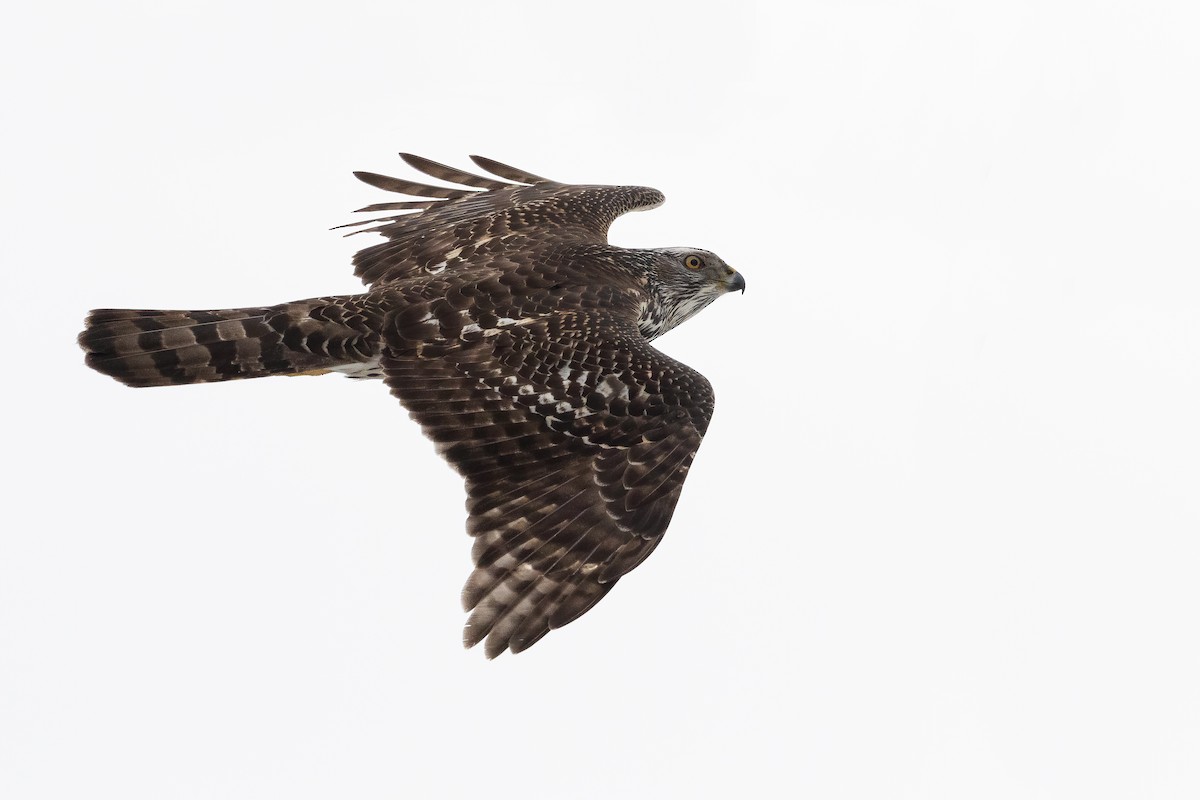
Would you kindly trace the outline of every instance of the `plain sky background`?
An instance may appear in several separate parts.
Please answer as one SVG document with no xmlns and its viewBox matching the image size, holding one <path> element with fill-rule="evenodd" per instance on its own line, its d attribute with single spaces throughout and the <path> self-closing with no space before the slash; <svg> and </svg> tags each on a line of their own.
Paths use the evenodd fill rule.
<svg viewBox="0 0 1200 800">
<path fill-rule="evenodd" d="M 0 545 L 0 795 L 6 798 L 785 797 L 838 798 L 1191 798 L 1200 796 L 1200 277 L 1200 19 L 1194 3 L 1070 2 L 392 3 L 37 3 L 7 12 L 1 37 L 5 106 L 0 280 L 5 299 L 4 528 Z M 133 391 L 86 369 L 73 340 L 89 307 L 222 308 L 357 291 L 348 260 L 367 241 L 327 230 L 384 195 L 349 176 L 356 169 L 407 175 L 400 149 L 461 166 L 473 151 L 564 181 L 649 184 L 667 193 L 666 206 L 616 223 L 615 244 L 705 246 L 742 270 L 749 285 L 659 342 L 714 382 L 718 409 L 663 546 L 589 614 L 516 658 L 461 650 L 459 591 L 470 565 L 460 482 L 381 385 L 329 377 Z"/>
</svg>

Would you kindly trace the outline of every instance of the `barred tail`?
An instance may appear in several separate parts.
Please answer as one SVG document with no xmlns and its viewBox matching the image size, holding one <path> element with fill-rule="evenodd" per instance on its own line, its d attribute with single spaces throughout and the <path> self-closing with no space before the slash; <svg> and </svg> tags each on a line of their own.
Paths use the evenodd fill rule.
<svg viewBox="0 0 1200 800">
<path fill-rule="evenodd" d="M 314 299 L 268 307 L 203 311 L 101 309 L 90 312 L 77 341 L 86 352 L 86 365 L 127 385 L 137 387 L 184 384 L 278 375 L 317 374 L 331 370 L 366 371 L 378 360 L 382 312 L 360 295 Z"/>
</svg>

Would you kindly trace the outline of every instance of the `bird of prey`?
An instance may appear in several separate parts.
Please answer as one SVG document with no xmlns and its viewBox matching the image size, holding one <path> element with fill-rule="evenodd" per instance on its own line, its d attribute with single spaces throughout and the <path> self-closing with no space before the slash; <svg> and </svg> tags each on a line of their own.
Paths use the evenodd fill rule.
<svg viewBox="0 0 1200 800">
<path fill-rule="evenodd" d="M 371 205 L 358 211 L 390 214 L 351 225 L 384 238 L 354 255 L 355 274 L 368 286 L 367 292 L 231 310 L 93 310 L 79 339 L 89 366 L 131 387 L 151 387 L 278 375 L 344 374 L 353 378 L 381 378 L 465 481 L 475 567 L 463 590 L 466 647 L 485 641 L 486 657 L 525 650 L 549 632 L 578 618 L 651 553 L 665 532 L 715 406 L 710 382 L 649 344 L 726 293 L 746 289 L 743 277 L 710 251 L 691 248 L 625 249 L 608 244 L 607 229 L 620 214 L 660 206 L 664 195 L 647 187 L 563 184 L 481 157 L 471 156 L 487 177 L 401 153 L 410 167 L 453 186 L 432 185 L 366 172 L 354 174 L 373 187 L 415 198 Z"/>
</svg>

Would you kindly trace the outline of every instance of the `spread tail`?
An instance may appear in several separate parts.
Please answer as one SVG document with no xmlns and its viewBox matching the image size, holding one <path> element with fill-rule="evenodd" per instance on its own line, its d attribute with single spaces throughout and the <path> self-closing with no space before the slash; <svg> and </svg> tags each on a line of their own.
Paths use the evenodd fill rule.
<svg viewBox="0 0 1200 800">
<path fill-rule="evenodd" d="M 129 386 L 140 387 L 184 384 L 278 375 L 317 374 L 333 370 L 364 376 L 379 361 L 382 312 L 363 295 L 314 299 L 268 307 L 204 311 L 103 309 L 91 311 L 77 340 L 86 353 L 86 365 Z"/>
</svg>

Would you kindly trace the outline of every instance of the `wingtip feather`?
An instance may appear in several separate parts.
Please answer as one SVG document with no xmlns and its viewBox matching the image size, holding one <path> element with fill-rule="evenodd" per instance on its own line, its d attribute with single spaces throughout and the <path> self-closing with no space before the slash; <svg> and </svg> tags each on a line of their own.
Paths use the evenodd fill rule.
<svg viewBox="0 0 1200 800">
<path fill-rule="evenodd" d="M 483 156 L 472 154 L 470 158 L 475 164 L 490 173 L 505 179 L 527 184 L 546 183 L 555 183 L 549 179 L 527 172 Z"/>
</svg>

